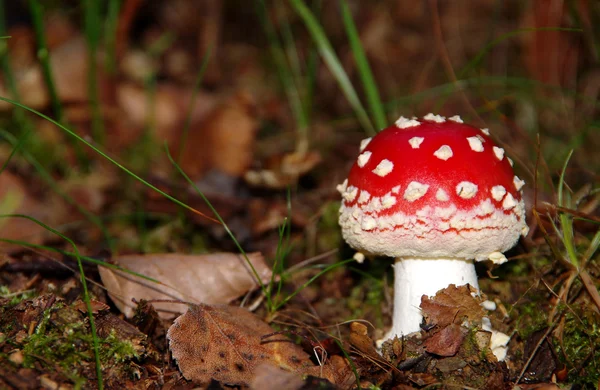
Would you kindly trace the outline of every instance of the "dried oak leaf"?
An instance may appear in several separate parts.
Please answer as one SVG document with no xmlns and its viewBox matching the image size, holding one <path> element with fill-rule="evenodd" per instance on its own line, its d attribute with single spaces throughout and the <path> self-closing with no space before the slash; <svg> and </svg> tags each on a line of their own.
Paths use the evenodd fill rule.
<svg viewBox="0 0 600 390">
<path fill-rule="evenodd" d="M 200 255 L 164 254 L 128 255 L 113 257 L 113 262 L 126 269 L 160 281 L 160 284 L 122 271 L 100 266 L 99 271 L 102 281 L 115 305 L 130 319 L 134 314 L 135 306 L 132 300 L 172 299 L 195 303 L 225 304 L 257 287 L 257 283 L 249 265 L 242 255 L 230 253 L 217 253 Z M 271 271 L 260 253 L 251 253 L 247 256 L 261 279 L 261 283 L 267 283 L 271 277 Z M 186 309 L 185 305 L 162 302 L 151 303 L 163 318 L 173 318 L 176 314 L 183 313 Z"/>
<path fill-rule="evenodd" d="M 468 285 L 458 286 L 451 284 L 446 288 L 438 291 L 434 297 L 423 296 L 420 305 L 423 315 L 427 323 L 442 328 L 454 323 L 461 325 L 466 318 L 470 322 L 481 323 L 482 318 L 485 314 L 479 300 L 471 295 L 475 290 Z"/>
<path fill-rule="evenodd" d="M 257 368 L 265 363 L 292 372 L 305 373 L 314 367 L 306 353 L 299 346 L 294 344 L 288 339 L 280 335 L 265 340 L 261 337 L 274 333 L 272 328 L 253 314 L 242 308 L 233 306 L 200 304 L 190 306 L 186 313 L 177 318 L 166 334 L 171 352 L 185 378 L 198 383 L 208 383 L 213 379 L 231 385 L 250 385 L 255 377 Z"/>
</svg>

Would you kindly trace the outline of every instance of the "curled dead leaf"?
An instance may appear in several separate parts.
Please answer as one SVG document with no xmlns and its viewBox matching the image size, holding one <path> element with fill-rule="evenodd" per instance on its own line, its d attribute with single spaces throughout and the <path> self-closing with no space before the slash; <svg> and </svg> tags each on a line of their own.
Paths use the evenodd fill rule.
<svg viewBox="0 0 600 390">
<path fill-rule="evenodd" d="M 122 271 L 100 266 L 99 270 L 102 281 L 115 304 L 129 319 L 134 315 L 135 306 L 132 300 L 172 299 L 196 303 L 225 304 L 257 287 L 257 283 L 250 267 L 242 255 L 230 253 L 217 253 L 204 255 L 158 254 L 118 256 L 112 259 L 117 265 L 134 272 L 158 280 L 160 284 Z M 267 283 L 271 277 L 271 271 L 260 253 L 250 253 L 248 259 L 260 277 L 262 283 Z M 172 318 L 175 314 L 185 312 L 186 306 L 179 304 L 158 302 L 152 304 L 163 318 Z"/>
<path fill-rule="evenodd" d="M 462 324 L 465 319 L 472 323 L 480 323 L 485 313 L 481 305 L 481 299 L 477 299 L 471 294 L 475 292 L 469 285 L 460 286 L 456 286 L 452 284 L 446 288 L 438 291 L 434 297 L 423 296 L 421 300 L 421 308 L 427 324 L 443 328 L 453 323 Z"/>
<path fill-rule="evenodd" d="M 263 336 L 274 333 L 273 329 L 257 317 L 243 308 L 230 306 L 201 304 L 191 305 L 186 313 L 177 318 L 166 334 L 171 352 L 185 378 L 198 383 L 207 383 L 213 379 L 231 385 L 249 385 L 254 380 L 257 368 L 265 364 L 292 372 L 303 373 L 313 366 L 307 353 L 288 339 L 280 335 L 263 340 Z"/>
</svg>

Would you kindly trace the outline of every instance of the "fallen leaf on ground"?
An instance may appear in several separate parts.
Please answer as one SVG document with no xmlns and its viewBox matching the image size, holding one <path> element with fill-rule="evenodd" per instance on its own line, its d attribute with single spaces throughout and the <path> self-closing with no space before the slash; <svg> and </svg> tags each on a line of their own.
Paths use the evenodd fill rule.
<svg viewBox="0 0 600 390">
<path fill-rule="evenodd" d="M 427 351 L 428 352 L 440 356 L 447 357 L 456 355 L 460 348 L 466 335 L 467 330 L 459 325 L 455 324 L 450 324 L 424 341 L 424 345 Z"/>
<path fill-rule="evenodd" d="M 49 208 L 47 204 L 35 198 L 28 190 L 26 183 L 20 178 L 7 171 L 0 173 L 0 215 L 20 214 L 24 214 L 48 224 L 51 225 L 62 218 L 62 209 L 59 207 L 53 208 Z M 16 240 L 20 240 L 35 244 L 41 243 L 44 236 L 50 233 L 43 227 L 28 219 L 19 217 L 5 217 L 0 219 L 0 237 L 4 239 Z M 0 242 L 0 252 L 8 253 L 17 248 L 22 248 L 18 245 L 4 242 Z"/>
<path fill-rule="evenodd" d="M 244 178 L 249 185 L 256 187 L 262 187 L 272 189 L 284 189 L 290 186 L 296 185 L 300 177 L 313 169 L 322 159 L 318 152 L 311 151 L 304 153 L 296 152 L 286 154 L 282 156 L 277 156 L 266 163 L 266 168 L 257 170 L 250 170 L 245 173 Z"/>
<path fill-rule="evenodd" d="M 185 378 L 198 383 L 208 383 L 213 379 L 231 385 L 249 385 L 254 379 L 257 367 L 265 363 L 292 372 L 303 373 L 313 366 L 307 353 L 284 336 L 278 334 L 263 341 L 263 337 L 274 332 L 272 328 L 253 314 L 242 308 L 232 306 L 199 304 L 201 305 L 191 305 L 186 313 L 177 318 L 166 334 L 171 352 Z"/>
<path fill-rule="evenodd" d="M 169 299 L 195 303 L 225 304 L 257 287 L 257 283 L 249 265 L 242 255 L 230 253 L 214 253 L 216 254 L 196 255 L 166 254 L 131 255 L 118 256 L 112 259 L 114 263 L 126 269 L 160 281 L 159 284 L 125 272 L 100 266 L 99 270 L 102 281 L 115 305 L 129 318 L 133 316 L 135 308 L 132 299 L 140 300 Z M 260 253 L 252 253 L 247 256 L 261 279 L 261 283 L 267 283 L 271 277 L 271 272 Z M 185 305 L 173 303 L 158 302 L 152 304 L 163 318 L 173 318 L 174 314 L 186 312 Z"/>
<path fill-rule="evenodd" d="M 304 382 L 299 374 L 283 370 L 270 364 L 259 364 L 254 371 L 254 377 L 249 385 L 252 390 L 261 390 L 271 388 L 281 390 L 298 390 L 304 386 Z"/>
<path fill-rule="evenodd" d="M 259 124 L 257 120 L 254 99 L 250 94 L 243 92 L 237 92 L 208 114 L 204 120 L 192 125 L 185 143 L 183 145 L 181 167 L 193 180 L 198 180 L 207 172 L 214 169 L 234 177 L 242 177 L 253 161 L 255 139 Z"/>
<path fill-rule="evenodd" d="M 363 324 L 359 322 L 352 322 L 350 325 L 351 332 L 349 338 L 350 344 L 357 348 L 360 351 L 370 356 L 377 357 L 379 360 L 380 356 L 374 346 L 373 340 L 369 336 L 367 327 Z"/>
<path fill-rule="evenodd" d="M 435 325 L 439 328 L 443 328 L 453 323 L 461 325 L 465 319 L 472 323 L 480 323 L 485 314 L 480 301 L 471 295 L 475 291 L 468 285 L 458 287 L 452 284 L 446 288 L 437 292 L 434 297 L 423 296 L 421 302 L 420 306 L 427 324 Z"/>
</svg>

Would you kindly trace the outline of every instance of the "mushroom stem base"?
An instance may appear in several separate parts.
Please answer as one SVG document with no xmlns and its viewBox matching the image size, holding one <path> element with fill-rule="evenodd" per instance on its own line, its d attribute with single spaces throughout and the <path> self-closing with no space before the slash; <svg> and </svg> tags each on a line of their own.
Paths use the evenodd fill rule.
<svg viewBox="0 0 600 390">
<path fill-rule="evenodd" d="M 393 325 L 391 329 L 385 336 L 384 340 L 398 336 L 407 335 L 420 330 L 420 325 L 423 319 L 420 309 L 422 295 L 433 296 L 440 290 L 452 284 L 459 286 L 469 284 L 476 289 L 479 290 L 474 264 L 472 260 L 445 258 L 397 258 L 394 266 L 395 274 L 394 304 Z"/>
</svg>

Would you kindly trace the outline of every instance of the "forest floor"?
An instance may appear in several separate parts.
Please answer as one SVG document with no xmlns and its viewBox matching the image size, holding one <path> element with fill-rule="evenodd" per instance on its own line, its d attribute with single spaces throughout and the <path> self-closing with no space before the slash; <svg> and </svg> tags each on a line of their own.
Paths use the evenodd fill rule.
<svg viewBox="0 0 600 390">
<path fill-rule="evenodd" d="M 600 115 L 597 100 L 600 89 L 600 7 L 594 2 L 523 1 L 313 1 L 127 0 L 46 2 L 0 1 L 1 68 L 0 95 L 0 375 L 0 389 L 143 388 L 362 389 L 509 389 L 600 388 L 600 254 Z M 424 327 L 418 334 L 377 345 L 391 325 L 393 283 L 392 258 L 370 256 L 358 263 L 337 225 L 341 199 L 336 186 L 344 181 L 358 154 L 360 141 L 401 117 L 422 117 L 431 112 L 449 117 L 456 115 L 478 128 L 489 128 L 493 139 L 514 162 L 515 173 L 526 182 L 523 195 L 529 232 L 507 254 L 507 264 L 476 263 L 481 294 L 452 285 L 423 301 Z M 492 353 L 485 317 L 495 330 L 510 337 L 503 362 Z"/>
</svg>

